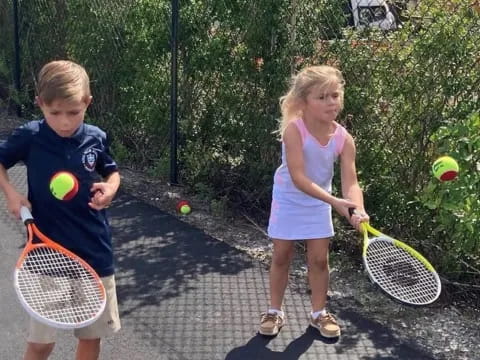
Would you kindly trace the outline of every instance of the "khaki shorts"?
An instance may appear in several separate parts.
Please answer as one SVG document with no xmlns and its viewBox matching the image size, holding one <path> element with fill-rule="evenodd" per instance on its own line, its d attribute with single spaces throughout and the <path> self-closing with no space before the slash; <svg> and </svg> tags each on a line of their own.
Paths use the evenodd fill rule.
<svg viewBox="0 0 480 360">
<path fill-rule="evenodd" d="M 89 326 L 74 330 L 74 335 L 79 339 L 95 339 L 104 337 L 112 334 L 116 332 L 121 328 L 117 302 L 116 289 L 114 275 L 101 278 L 105 288 L 107 297 L 107 301 L 105 309 L 99 319 Z M 47 344 L 56 342 L 55 341 L 57 329 L 41 323 L 30 317 L 29 329 L 27 341 L 31 343 Z"/>
</svg>

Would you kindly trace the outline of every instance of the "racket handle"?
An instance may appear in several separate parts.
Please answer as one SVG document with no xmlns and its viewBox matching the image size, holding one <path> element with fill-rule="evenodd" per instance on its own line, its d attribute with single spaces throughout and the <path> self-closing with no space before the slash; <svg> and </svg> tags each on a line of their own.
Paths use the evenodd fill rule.
<svg viewBox="0 0 480 360">
<path fill-rule="evenodd" d="M 27 207 L 23 206 L 22 206 L 20 210 L 20 215 L 22 220 L 25 225 L 30 222 L 33 222 L 33 217 L 30 211 Z"/>
<path fill-rule="evenodd" d="M 350 217 L 354 215 L 353 214 L 355 213 L 355 208 L 349 208 L 348 210 Z"/>
<path fill-rule="evenodd" d="M 368 223 L 362 223 L 364 222 L 360 223 L 360 231 L 366 236 L 368 228 L 367 230 L 367 227 Z M 356 209 L 354 208 L 349 208 L 348 210 L 350 217 L 354 215 L 356 213 Z"/>
</svg>

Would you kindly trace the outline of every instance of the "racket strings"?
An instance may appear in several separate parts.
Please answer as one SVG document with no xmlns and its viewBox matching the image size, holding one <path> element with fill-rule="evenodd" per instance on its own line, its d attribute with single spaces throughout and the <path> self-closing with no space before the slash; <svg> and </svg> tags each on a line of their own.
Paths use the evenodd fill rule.
<svg viewBox="0 0 480 360">
<path fill-rule="evenodd" d="M 97 278 L 78 261 L 49 247 L 38 247 L 29 251 L 17 272 L 18 289 L 27 305 L 35 312 L 51 321 L 62 324 L 78 324 L 89 320 L 103 310 L 104 294 Z"/>
<path fill-rule="evenodd" d="M 439 283 L 438 279 L 433 272 L 426 268 L 424 264 L 402 248 L 396 246 L 388 240 L 377 239 L 369 244 L 366 254 L 365 260 L 371 277 L 381 288 L 392 296 L 400 300 L 411 304 L 420 305 L 431 303 L 438 297 Z"/>
</svg>

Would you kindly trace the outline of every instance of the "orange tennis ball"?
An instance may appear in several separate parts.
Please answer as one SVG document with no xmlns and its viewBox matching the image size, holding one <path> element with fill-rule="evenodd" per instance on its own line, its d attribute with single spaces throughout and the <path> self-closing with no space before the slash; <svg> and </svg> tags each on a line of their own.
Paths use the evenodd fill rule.
<svg viewBox="0 0 480 360">
<path fill-rule="evenodd" d="M 77 194 L 79 187 L 78 181 L 76 177 L 72 173 L 64 171 L 60 171 L 53 175 L 50 181 L 50 190 L 53 196 L 57 199 L 67 201 L 72 199 Z"/>
<path fill-rule="evenodd" d="M 451 157 L 447 156 L 442 156 L 435 161 L 432 166 L 432 170 L 434 175 L 438 180 L 443 181 L 451 181 L 457 177 L 459 171 L 459 167 L 457 161 Z"/>
<path fill-rule="evenodd" d="M 184 215 L 189 214 L 191 211 L 191 207 L 188 201 L 184 200 L 182 200 L 177 204 L 177 208 L 176 206 L 178 212 Z"/>
</svg>

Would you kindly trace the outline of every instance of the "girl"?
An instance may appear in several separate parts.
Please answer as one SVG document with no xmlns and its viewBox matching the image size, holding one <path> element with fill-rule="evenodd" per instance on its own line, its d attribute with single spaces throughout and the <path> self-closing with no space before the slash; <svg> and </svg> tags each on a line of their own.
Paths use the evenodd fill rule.
<svg viewBox="0 0 480 360">
<path fill-rule="evenodd" d="M 364 210 L 362 191 L 357 180 L 355 162 L 355 145 L 352 136 L 341 126 L 335 120 L 343 107 L 344 81 L 340 71 L 330 66 L 313 66 L 306 68 L 293 78 L 292 86 L 286 95 L 280 98 L 282 118 L 279 129 L 282 142 L 282 163 L 275 173 L 268 233 L 273 242 L 273 253 L 270 271 L 270 307 L 266 313 L 262 314 L 259 332 L 264 335 L 276 335 L 285 323 L 285 315 L 281 309 L 285 290 L 287 285 L 289 268 L 294 249 L 294 240 L 305 240 L 307 247 L 308 279 L 312 293 L 311 297 L 312 309 L 310 320 L 310 325 L 318 329 L 322 336 L 331 338 L 340 336 L 340 329 L 335 318 L 325 310 L 329 280 L 328 253 L 330 239 L 334 234 L 331 211 L 332 206 L 340 215 L 347 217 L 352 225 L 358 229 L 360 222 L 368 221 L 369 217 Z M 331 195 L 331 186 L 335 161 L 338 156 L 341 162 L 341 178 L 343 199 Z M 355 213 L 351 218 L 348 213 L 348 208 L 356 208 Z"/>
</svg>

